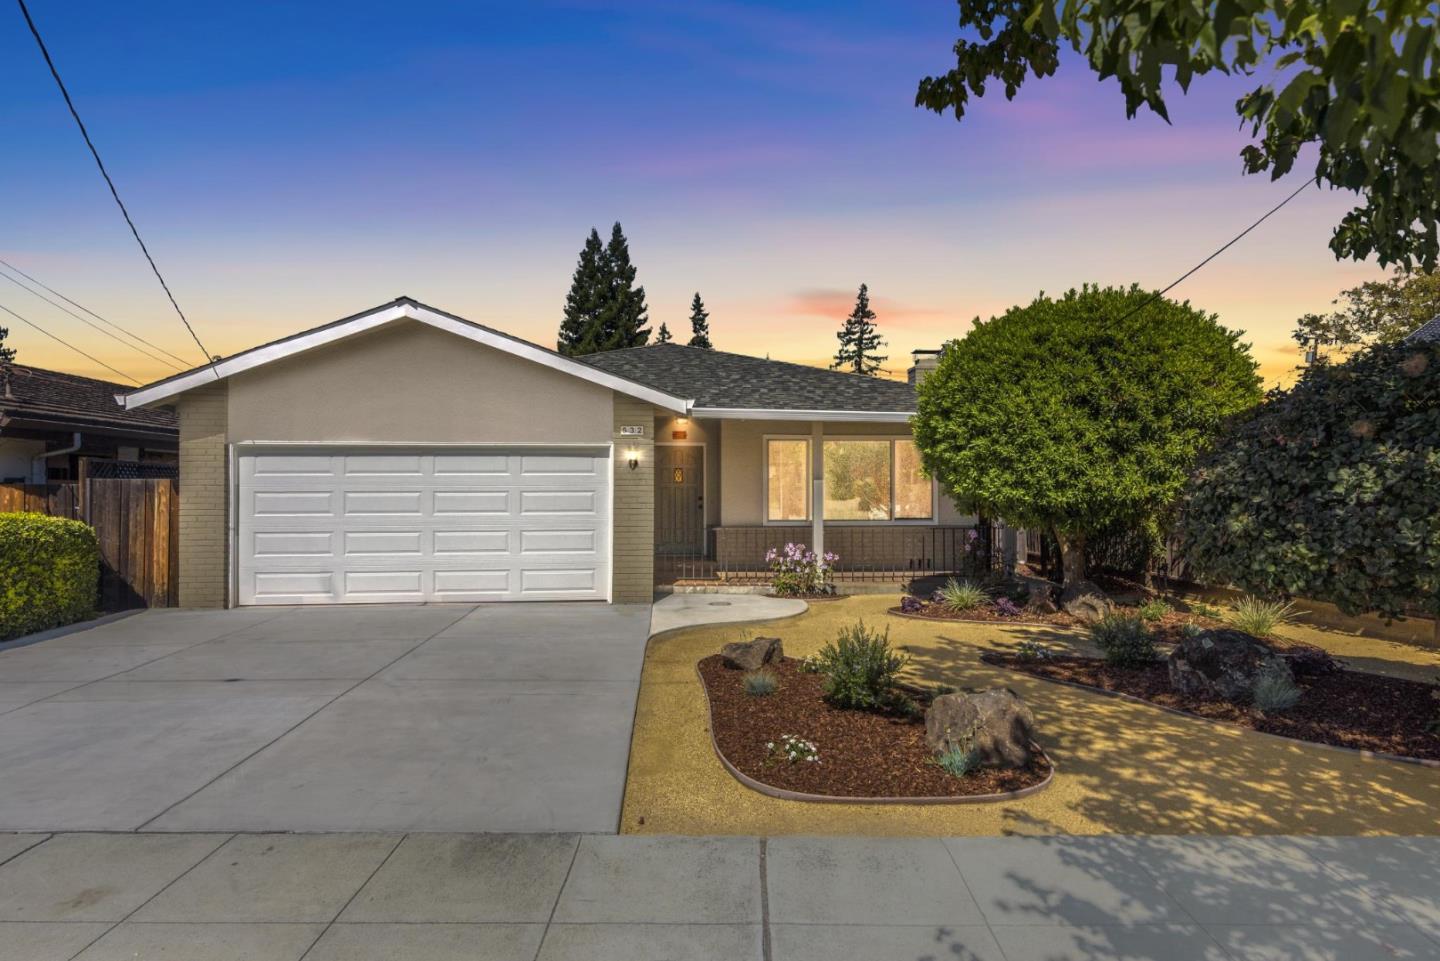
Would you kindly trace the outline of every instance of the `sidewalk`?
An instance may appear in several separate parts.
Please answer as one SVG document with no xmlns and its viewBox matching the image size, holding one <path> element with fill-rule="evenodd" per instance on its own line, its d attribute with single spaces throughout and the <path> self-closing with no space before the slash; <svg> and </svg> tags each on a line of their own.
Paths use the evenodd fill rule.
<svg viewBox="0 0 1440 961">
<path fill-rule="evenodd" d="M 1066 961 L 1080 959 L 1189 961 L 1427 959 L 1440 958 L 1440 838 L 1150 838 L 780 839 L 540 835 L 384 835 L 72 834 L 0 836 L 0 961 L 182 959 L 186 961 L 459 961 L 746 959 L 770 961 Z"/>
</svg>

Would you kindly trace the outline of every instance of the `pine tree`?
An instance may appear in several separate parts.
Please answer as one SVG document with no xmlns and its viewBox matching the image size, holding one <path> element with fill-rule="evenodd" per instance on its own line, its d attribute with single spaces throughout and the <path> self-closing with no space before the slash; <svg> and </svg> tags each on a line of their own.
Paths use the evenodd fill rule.
<svg viewBox="0 0 1440 961">
<path fill-rule="evenodd" d="M 656 344 L 665 344 L 672 342 L 672 337 L 666 324 L 663 321 L 658 330 L 656 340 Z"/>
<path fill-rule="evenodd" d="M 708 321 L 709 313 L 705 309 L 700 293 L 695 292 L 692 302 L 692 311 L 690 319 L 692 330 L 692 336 L 688 343 L 689 346 L 707 349 L 713 349 L 713 345 L 710 339 Z"/>
<path fill-rule="evenodd" d="M 875 323 L 877 316 L 870 307 L 867 285 L 861 284 L 855 307 L 837 334 L 839 345 L 831 369 L 845 369 L 857 374 L 875 376 L 880 372 L 883 362 L 888 359 L 886 355 L 878 355 L 874 352 L 887 343 L 880 339 Z"/>
<path fill-rule="evenodd" d="M 609 243 L 603 245 L 597 230 L 593 228 L 582 249 L 566 301 L 557 347 L 561 353 L 573 356 L 620 348 L 643 346 L 649 339 L 648 319 L 643 286 L 634 286 L 636 269 L 631 263 L 627 242 L 620 223 L 615 222 Z"/>
<path fill-rule="evenodd" d="M 0 364 L 7 364 L 13 361 L 16 354 L 15 348 L 7 347 L 5 342 L 9 335 L 9 328 L 0 327 Z"/>
</svg>

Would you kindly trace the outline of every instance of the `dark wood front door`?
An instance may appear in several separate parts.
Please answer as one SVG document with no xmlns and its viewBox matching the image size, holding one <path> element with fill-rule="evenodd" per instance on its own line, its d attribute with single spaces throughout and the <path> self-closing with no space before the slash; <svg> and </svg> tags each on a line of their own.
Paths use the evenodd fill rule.
<svg viewBox="0 0 1440 961">
<path fill-rule="evenodd" d="M 703 446 L 656 446 L 656 552 L 670 554 L 703 552 L 705 544 L 703 493 Z"/>
</svg>

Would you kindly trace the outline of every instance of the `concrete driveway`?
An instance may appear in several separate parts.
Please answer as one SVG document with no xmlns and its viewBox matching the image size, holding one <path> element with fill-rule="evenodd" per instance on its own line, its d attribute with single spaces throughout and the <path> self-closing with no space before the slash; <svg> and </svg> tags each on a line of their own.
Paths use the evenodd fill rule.
<svg viewBox="0 0 1440 961">
<path fill-rule="evenodd" d="M 0 830 L 614 832 L 618 826 L 638 683 L 650 618 L 649 607 L 590 604 L 385 606 L 148 612 L 0 653 Z"/>
</svg>

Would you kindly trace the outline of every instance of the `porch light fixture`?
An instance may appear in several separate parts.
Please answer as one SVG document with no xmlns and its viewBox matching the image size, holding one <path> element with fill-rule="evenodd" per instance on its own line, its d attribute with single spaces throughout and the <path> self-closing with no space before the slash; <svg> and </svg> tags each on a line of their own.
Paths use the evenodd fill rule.
<svg viewBox="0 0 1440 961">
<path fill-rule="evenodd" d="M 677 416 L 674 421 L 675 425 L 682 428 L 688 426 L 689 422 L 689 418 L 684 416 Z"/>
<path fill-rule="evenodd" d="M 640 458 L 640 453 L 639 449 L 633 448 L 628 448 L 625 453 L 628 460 L 628 466 L 632 471 L 637 469 Z"/>
</svg>

